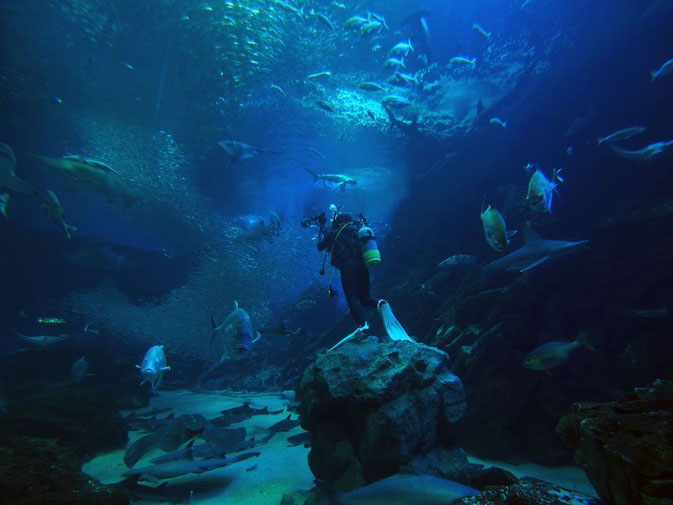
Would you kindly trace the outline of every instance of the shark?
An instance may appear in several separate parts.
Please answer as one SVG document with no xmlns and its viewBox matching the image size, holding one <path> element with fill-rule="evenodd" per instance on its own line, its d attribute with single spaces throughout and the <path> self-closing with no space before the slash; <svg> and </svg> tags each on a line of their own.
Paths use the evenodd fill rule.
<svg viewBox="0 0 673 505">
<path fill-rule="evenodd" d="M 20 338 L 26 341 L 40 346 L 45 347 L 58 343 L 62 342 L 73 337 L 67 334 L 57 335 L 43 335 L 31 336 L 25 335 L 19 332 L 14 328 L 12 328 L 13 333 Z"/>
<path fill-rule="evenodd" d="M 141 198 L 141 194 L 130 188 L 126 179 L 108 165 L 99 161 L 85 158 L 78 155 L 69 155 L 59 158 L 50 158 L 30 153 L 26 153 L 28 157 L 39 162 L 43 166 L 48 167 L 51 172 L 55 173 L 61 177 L 70 191 L 82 191 L 95 193 L 101 196 L 109 203 L 121 205 L 128 208 L 133 205 Z"/>
<path fill-rule="evenodd" d="M 251 158 L 263 153 L 272 154 L 280 154 L 279 152 L 270 150 L 262 149 L 234 140 L 224 140 L 217 143 L 225 151 L 228 158 L 232 164 L 237 163 L 243 160 Z"/>
<path fill-rule="evenodd" d="M 184 459 L 157 464 L 150 465 L 127 471 L 123 475 L 128 478 L 134 478 L 136 475 L 138 480 L 143 480 L 156 483 L 161 479 L 167 479 L 192 473 L 199 474 L 229 465 L 250 458 L 259 456 L 260 452 L 248 452 L 228 458 L 216 458 L 204 460 L 199 459 L 195 459 L 188 453 Z"/>
<path fill-rule="evenodd" d="M 36 190 L 28 183 L 14 174 L 17 162 L 13 151 L 9 145 L 0 142 L 0 189 L 5 188 L 27 195 L 36 196 L 37 194 Z"/>
<path fill-rule="evenodd" d="M 520 248 L 504 256 L 485 265 L 482 269 L 487 272 L 492 271 L 506 270 L 509 271 L 516 270 L 523 272 L 530 270 L 553 258 L 577 249 L 582 245 L 587 243 L 587 240 L 575 241 L 551 240 L 544 239 L 537 234 L 532 228 L 524 228 L 523 232 L 524 240 L 524 245 Z"/>
</svg>

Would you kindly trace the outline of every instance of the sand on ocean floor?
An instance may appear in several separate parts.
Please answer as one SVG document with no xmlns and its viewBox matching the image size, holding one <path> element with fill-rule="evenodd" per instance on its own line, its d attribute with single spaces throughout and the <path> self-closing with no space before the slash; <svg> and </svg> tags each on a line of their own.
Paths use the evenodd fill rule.
<svg viewBox="0 0 673 505">
<path fill-rule="evenodd" d="M 495 466 L 511 472 L 518 478 L 527 476 L 546 481 L 561 487 L 578 492 L 591 497 L 599 497 L 591 484 L 582 468 L 577 466 L 548 467 L 530 463 L 514 464 L 498 461 L 484 460 L 468 454 L 469 462 L 486 466 Z"/>
<path fill-rule="evenodd" d="M 242 452 L 260 451 L 260 456 L 201 474 L 191 474 L 169 479 L 166 488 L 178 490 L 182 493 L 193 492 L 190 503 L 208 505 L 228 503 L 239 505 L 278 505 L 284 494 L 293 491 L 310 489 L 315 485 L 307 461 L 308 449 L 300 445 L 291 447 L 287 440 L 288 436 L 296 435 L 303 431 L 299 426 L 290 431 L 276 434 L 268 443 Z M 245 401 L 250 400 L 252 407 L 267 407 L 271 411 L 285 409 L 289 403 L 278 394 L 252 395 L 229 394 L 216 392 L 198 393 L 187 391 L 161 391 L 151 401 L 149 407 L 138 412 L 156 408 L 171 408 L 176 417 L 183 414 L 200 414 L 209 419 L 219 416 L 221 410 L 241 405 Z M 83 465 L 83 472 L 106 484 L 115 483 L 123 480 L 122 474 L 128 470 L 123 461 L 125 450 L 117 450 L 97 457 Z M 288 412 L 275 415 L 258 415 L 230 427 L 244 426 L 247 431 L 247 438 L 254 436 L 258 440 L 268 434 L 268 427 L 287 417 Z M 148 452 L 134 467 L 136 468 L 150 464 L 151 459 L 164 453 L 159 449 Z M 129 432 L 128 446 L 144 434 L 137 432 Z M 292 413 L 293 420 L 298 417 Z"/>
</svg>

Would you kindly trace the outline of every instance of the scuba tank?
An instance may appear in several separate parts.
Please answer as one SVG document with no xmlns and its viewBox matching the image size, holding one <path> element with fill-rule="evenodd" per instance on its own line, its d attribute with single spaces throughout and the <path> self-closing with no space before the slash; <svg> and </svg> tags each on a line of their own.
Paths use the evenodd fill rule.
<svg viewBox="0 0 673 505">
<path fill-rule="evenodd" d="M 363 261 L 368 268 L 379 265 L 381 262 L 381 258 L 377 243 L 372 230 L 368 226 L 364 225 L 358 230 L 358 236 L 360 241 Z"/>
</svg>

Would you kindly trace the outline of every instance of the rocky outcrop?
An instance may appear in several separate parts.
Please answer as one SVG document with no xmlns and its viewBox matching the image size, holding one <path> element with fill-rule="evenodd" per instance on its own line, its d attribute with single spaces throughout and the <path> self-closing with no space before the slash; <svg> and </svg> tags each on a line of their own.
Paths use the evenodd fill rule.
<svg viewBox="0 0 673 505">
<path fill-rule="evenodd" d="M 95 504 L 108 505 L 120 505 L 129 503 L 129 497 L 124 491 L 111 486 L 104 486 L 80 471 L 81 462 L 73 450 L 67 445 L 60 441 L 52 439 L 41 439 L 30 437 L 3 437 L 0 446 L 0 493 L 2 504 L 23 505 L 81 505 Z"/>
<path fill-rule="evenodd" d="M 317 478 L 333 482 L 338 481 L 343 488 L 351 488 L 375 481 L 398 472 L 402 466 L 417 466 L 425 469 L 436 467 L 438 461 L 458 472 L 468 465 L 464 453 L 455 447 L 451 424 L 462 417 L 466 408 L 463 387 L 459 378 L 448 371 L 448 355 L 433 347 L 407 342 L 379 342 L 374 336 L 365 341 L 347 344 L 327 354 L 321 354 L 305 372 L 298 390 L 301 426 L 312 434 L 313 441 L 309 459 L 311 470 Z"/>
<path fill-rule="evenodd" d="M 114 397 L 103 391 L 78 387 L 61 387 L 30 395 L 20 400 L 16 400 L 10 407 L 7 415 L 0 423 L 0 428 L 6 436 L 19 435 L 49 439 L 57 439 L 69 445 L 80 458 L 90 458 L 101 452 L 123 448 L 127 440 L 127 428 L 115 406 Z"/>
<path fill-rule="evenodd" d="M 560 419 L 557 430 L 569 447 L 574 450 L 576 459 L 584 468 L 592 484 L 607 505 L 673 505 L 673 381 L 658 380 L 646 387 L 634 389 L 623 401 L 617 402 L 585 404 L 573 404 L 573 412 Z"/>
</svg>

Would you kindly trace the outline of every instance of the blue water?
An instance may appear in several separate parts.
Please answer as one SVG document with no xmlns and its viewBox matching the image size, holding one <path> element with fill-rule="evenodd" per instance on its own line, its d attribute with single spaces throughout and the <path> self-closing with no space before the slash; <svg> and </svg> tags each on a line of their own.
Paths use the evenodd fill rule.
<svg viewBox="0 0 673 505">
<path fill-rule="evenodd" d="M 1 257 L 0 350 L 9 352 L 23 347 L 11 328 L 31 334 L 51 331 L 34 318 L 45 315 L 64 317 L 77 345 L 106 345 L 121 354 L 164 342 L 170 362 L 181 356 L 212 363 L 207 344 L 212 313 L 220 321 L 237 302 L 249 312 L 255 327 L 323 335 L 344 315 L 344 296 L 327 297 L 329 279 L 338 286 L 338 272 L 320 276 L 322 255 L 315 250 L 316 228 L 301 228 L 300 221 L 337 205 L 354 214 L 363 213 L 377 234 L 384 264 L 371 274 L 375 292 L 392 298 L 409 332 L 425 343 L 437 335 L 443 299 L 460 307 L 459 289 L 481 276 L 440 286 L 442 300 L 427 301 L 420 292 L 437 282 L 437 263 L 454 254 L 470 254 L 482 265 L 503 255 L 487 247 L 478 217 L 484 197 L 501 212 L 511 230 L 531 225 L 547 238 L 590 241 L 595 246 L 571 263 L 546 269 L 529 293 L 539 304 L 525 312 L 527 335 L 511 345 L 517 360 L 543 341 L 541 330 L 551 339 L 571 341 L 582 327 L 595 329 L 601 371 L 620 356 L 635 352 L 632 365 L 617 384 L 596 384 L 589 399 L 604 399 L 665 373 L 673 353 L 662 340 L 670 329 L 670 314 L 634 323 L 631 337 L 611 337 L 610 322 L 640 309 L 671 309 L 670 227 L 671 153 L 642 163 L 620 157 L 595 139 L 628 126 L 647 126 L 645 132 L 619 145 L 630 150 L 673 139 L 673 74 L 651 81 L 650 73 L 672 57 L 673 6 L 670 1 L 433 0 L 287 1 L 302 11 L 291 13 L 274 1 L 5 0 L 0 6 L 0 141 L 10 146 L 17 157 L 16 173 L 43 194 L 53 189 L 63 205 L 65 222 L 78 228 L 70 240 L 45 214 L 38 199 L 12 193 L 6 219 L 0 217 Z M 129 208 L 106 202 L 101 193 L 59 176 L 27 153 L 57 159 L 71 153 L 109 164 L 142 198 Z M 417 77 L 418 85 L 394 90 L 412 102 L 407 108 L 390 110 L 405 125 L 393 124 L 380 101 L 385 93 L 368 93 L 357 86 L 365 80 L 384 84 L 393 71 L 383 66 L 389 47 L 409 39 L 414 47 L 402 71 Z M 535 213 L 526 204 L 526 162 L 536 162 L 549 177 L 553 168 L 565 169 L 551 215 Z M 369 38 L 343 26 L 348 17 L 370 11 L 384 17 L 387 25 Z M 568 406 L 583 383 L 593 383 L 585 356 L 569 368 L 572 381 L 559 387 Z M 230 138 L 261 150 L 256 156 L 233 163 L 217 143 Z M 315 181 L 310 173 L 344 174 L 358 181 L 345 189 Z M 257 236 L 250 229 L 262 219 L 268 228 L 271 211 L 280 217 L 279 233 Z M 567 302 L 590 293 L 595 306 L 583 312 Z M 611 300 L 601 308 L 592 278 L 600 278 Z M 101 330 L 107 339 L 93 343 L 82 329 L 86 322 Z M 104 253 L 77 262 L 67 254 L 86 249 Z M 332 32 L 310 10 L 325 14 L 335 27 Z M 476 59 L 474 66 L 450 63 L 457 56 Z M 472 29 L 475 22 L 491 33 L 490 40 Z M 491 307 L 464 322 L 477 325 Z M 493 116 L 508 121 L 505 129 L 488 122 Z M 521 233 L 513 237 L 509 252 L 522 245 Z M 280 347 L 302 354 L 289 340 Z M 334 112 L 323 110 L 316 100 L 327 102 Z M 307 78 L 327 70 L 331 76 Z"/>
</svg>

